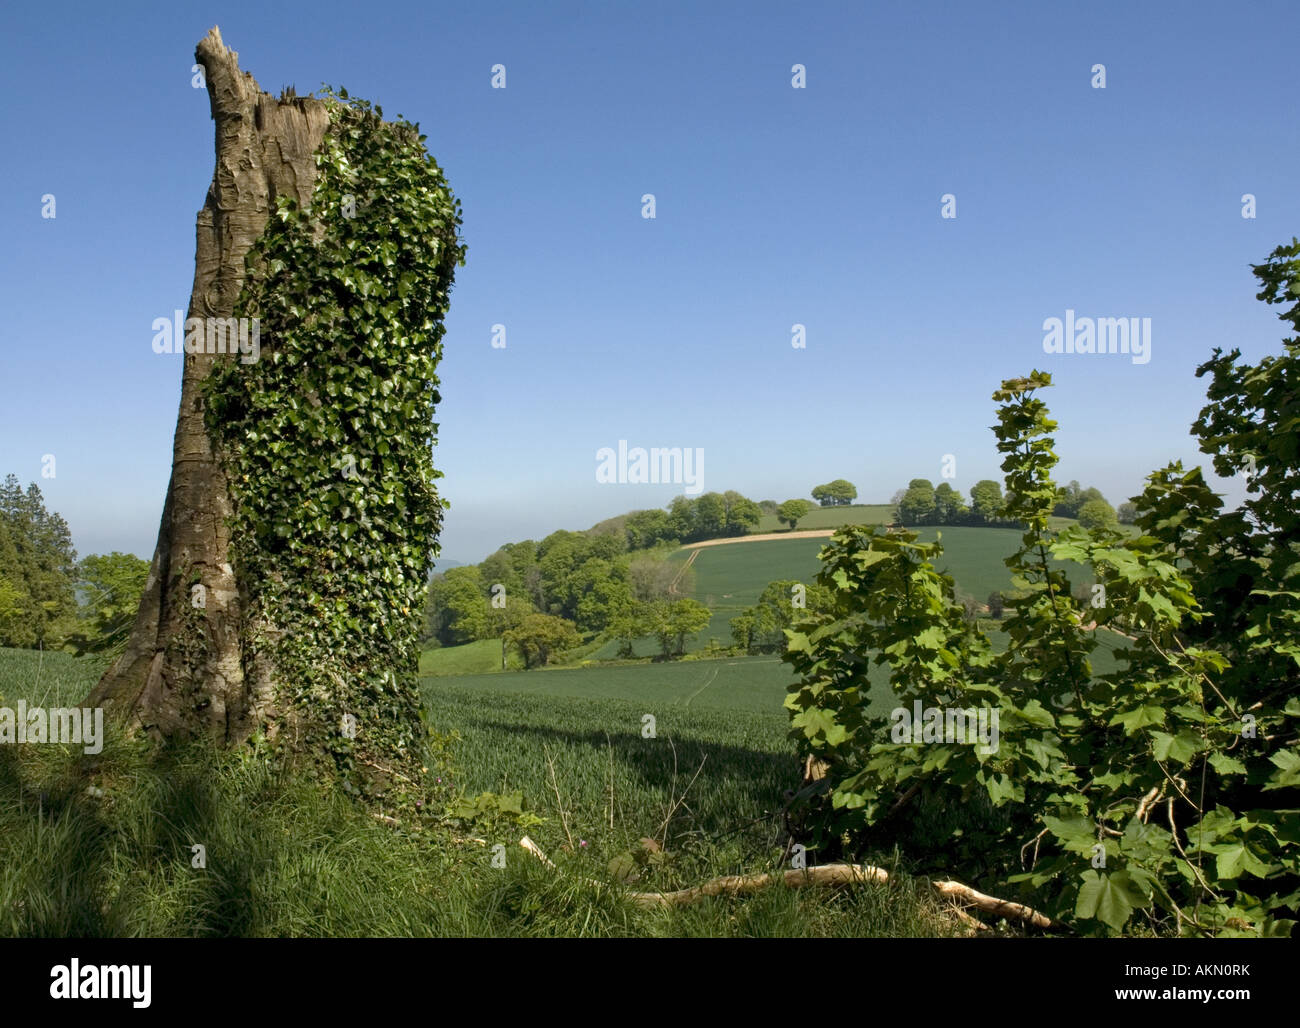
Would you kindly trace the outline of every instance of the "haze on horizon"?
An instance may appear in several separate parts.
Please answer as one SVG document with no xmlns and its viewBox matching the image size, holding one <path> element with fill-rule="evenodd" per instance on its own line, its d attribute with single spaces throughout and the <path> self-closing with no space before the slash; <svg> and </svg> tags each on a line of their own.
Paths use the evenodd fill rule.
<svg viewBox="0 0 1300 1028">
<path fill-rule="evenodd" d="M 1274 92 L 1276 69 L 1289 62 L 1292 36 L 1275 30 L 1286 5 L 1145 7 L 1106 2 L 1071 12 L 1015 2 L 992 11 L 921 5 L 869 11 L 856 5 L 662 4 L 660 17 L 575 4 L 440 12 L 404 2 L 367 18 L 327 1 L 308 24 L 295 12 L 233 2 L 220 15 L 222 35 L 269 88 L 294 82 L 302 95 L 326 80 L 419 122 L 464 209 L 468 264 L 459 270 L 447 322 L 435 458 L 449 509 L 440 547 L 448 560 L 476 562 L 503 543 L 586 527 L 628 510 L 664 506 L 683 486 L 598 483 L 598 450 L 619 445 L 702 449 L 704 489 L 783 501 L 840 476 L 857 485 L 860 503 L 885 502 L 914 476 L 938 481 L 944 454 L 957 456 L 956 489 L 1000 475 L 990 396 L 1001 380 L 1043 368 L 1057 383 L 1043 395 L 1059 425 L 1057 481 L 1096 486 L 1117 506 L 1168 460 L 1204 463 L 1187 433 L 1205 399 L 1194 369 L 1217 347 L 1240 347 L 1248 361 L 1280 350 L 1281 323 L 1259 300 L 1250 266 L 1296 234 L 1300 201 L 1292 180 L 1300 139 L 1281 131 L 1297 100 Z M 168 477 L 180 379 L 179 357 L 152 352 L 152 321 L 186 305 L 194 272 L 194 219 L 213 173 L 207 93 L 191 86 L 192 51 L 209 18 L 159 3 L 136 19 L 87 18 L 83 6 L 57 2 L 0 14 L 3 38 L 19 41 L 0 68 L 12 94 L 41 96 L 40 106 L 6 105 L 3 215 L 10 230 L 0 269 L 12 322 L 3 358 L 7 400 L 0 411 L 0 471 L 34 482 L 69 523 L 79 555 L 116 550 L 151 556 Z M 1044 322 L 1078 317 L 1150 319 L 1150 356 L 1044 353 Z M 85 116 L 112 80 L 113 118 Z M 40 217 L 45 194 L 57 196 L 57 218 Z M 43 455 L 57 456 L 57 477 L 41 477 Z M 505 65 L 506 89 L 492 89 L 493 66 Z M 1209 479 L 1235 503 L 1241 486 Z"/>
</svg>

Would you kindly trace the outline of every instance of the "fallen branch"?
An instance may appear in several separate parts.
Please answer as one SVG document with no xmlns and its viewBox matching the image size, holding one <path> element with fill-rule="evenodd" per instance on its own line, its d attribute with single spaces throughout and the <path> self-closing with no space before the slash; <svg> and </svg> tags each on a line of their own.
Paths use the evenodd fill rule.
<svg viewBox="0 0 1300 1028">
<path fill-rule="evenodd" d="M 972 916 L 959 906 L 955 905 L 951 907 L 951 912 L 961 921 L 968 926 L 971 932 L 990 931 L 990 927 Z"/>
<path fill-rule="evenodd" d="M 889 882 L 889 872 L 871 865 L 829 864 L 805 869 L 789 870 L 780 874 L 768 873 L 723 876 L 712 879 L 698 886 L 671 892 L 628 892 L 626 897 L 640 907 L 648 909 L 683 906 L 711 896 L 749 894 L 771 886 L 779 880 L 788 888 L 847 885 L 868 882 L 883 884 Z M 1051 919 L 1030 907 L 986 895 L 956 881 L 931 882 L 940 893 L 992 914 L 1041 928 L 1054 927 Z M 553 870 L 558 870 L 536 843 L 525 835 L 518 844 Z M 958 916 L 967 923 L 978 922 L 958 907 Z M 587 883 L 600 887 L 607 884 L 588 878 Z"/>
<path fill-rule="evenodd" d="M 519 845 L 536 857 L 551 869 L 557 870 L 556 865 L 553 864 L 537 844 L 532 841 L 527 835 L 520 839 Z"/>
<path fill-rule="evenodd" d="M 636 905 L 647 908 L 683 906 L 709 896 L 746 894 L 758 891 L 771 885 L 780 877 L 789 889 L 811 885 L 843 885 L 871 881 L 882 883 L 888 881 L 888 873 L 874 866 L 834 864 L 798 870 L 789 870 L 780 875 L 766 873 L 717 877 L 699 886 L 671 892 L 632 892 L 627 895 Z"/>
<path fill-rule="evenodd" d="M 962 884 L 950 881 L 931 882 L 935 888 L 944 895 L 960 898 L 969 904 L 987 912 L 1012 920 L 1016 920 L 1040 928 L 1049 928 L 1053 926 L 1051 919 L 1030 907 L 1016 903 L 989 896 Z"/>
</svg>

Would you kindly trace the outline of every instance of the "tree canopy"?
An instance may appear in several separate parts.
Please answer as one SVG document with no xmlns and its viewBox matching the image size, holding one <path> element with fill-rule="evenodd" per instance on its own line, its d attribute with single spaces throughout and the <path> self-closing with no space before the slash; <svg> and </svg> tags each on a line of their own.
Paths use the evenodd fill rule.
<svg viewBox="0 0 1300 1028">
<path fill-rule="evenodd" d="M 855 486 L 846 480 L 841 478 L 825 484 L 814 487 L 811 492 L 811 496 L 822 506 L 834 506 L 851 504 L 858 494 Z"/>
</svg>

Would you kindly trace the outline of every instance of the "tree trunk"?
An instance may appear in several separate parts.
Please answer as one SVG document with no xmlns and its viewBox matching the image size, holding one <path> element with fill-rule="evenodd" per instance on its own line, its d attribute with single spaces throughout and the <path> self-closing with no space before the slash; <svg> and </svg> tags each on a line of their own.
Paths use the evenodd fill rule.
<svg viewBox="0 0 1300 1028">
<path fill-rule="evenodd" d="M 240 586 L 229 556 L 232 503 L 229 484 L 205 426 L 201 385 L 216 363 L 236 356 L 201 353 L 185 353 L 171 475 L 147 586 L 125 651 L 100 681 L 87 700 L 159 738 L 201 735 L 223 742 L 243 741 L 263 722 L 284 726 L 274 695 L 271 668 L 246 650 Z M 216 169 L 203 207 L 197 216 L 195 277 L 187 317 L 231 318 L 245 278 L 244 257 L 265 229 L 277 196 L 288 195 L 307 207 L 316 181 L 316 153 L 330 121 L 325 104 L 312 98 L 274 97 L 262 92 L 214 27 L 196 47 L 196 61 L 204 68 L 216 138 Z M 261 625 L 259 630 L 274 634 L 274 626 Z"/>
</svg>

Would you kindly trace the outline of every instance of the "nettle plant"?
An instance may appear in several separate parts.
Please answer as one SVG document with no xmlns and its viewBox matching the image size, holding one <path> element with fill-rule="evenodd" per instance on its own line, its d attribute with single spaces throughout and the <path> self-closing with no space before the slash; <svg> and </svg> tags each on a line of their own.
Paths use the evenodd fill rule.
<svg viewBox="0 0 1300 1028">
<path fill-rule="evenodd" d="M 460 206 L 412 123 L 382 121 L 382 108 L 325 89 L 330 124 L 316 158 L 319 173 L 308 210 L 281 196 L 266 231 L 249 254 L 236 314 L 260 319 L 262 354 L 256 364 L 219 364 L 206 382 L 207 425 L 223 459 L 234 501 L 233 552 L 251 586 L 249 624 L 272 626 L 246 642 L 253 651 L 272 647 L 296 716 L 298 749 L 332 755 L 349 791 L 367 792 L 368 781 L 355 766 L 364 754 L 409 768 L 420 763 L 422 713 L 416 682 L 423 596 L 443 517 L 432 458 L 443 329 L 455 267 L 464 263 Z"/>
<path fill-rule="evenodd" d="M 1005 562 L 1022 588 L 1014 610 L 1001 626 L 1009 636 L 1003 653 L 961 615 L 950 578 L 934 568 L 942 546 L 918 542 L 916 534 L 853 526 L 839 531 L 823 551 L 819 581 L 835 594 L 833 610 L 806 618 L 788 632 L 787 660 L 800 677 L 787 696 L 793 735 L 805 752 L 827 762 L 826 787 L 810 799 L 823 853 L 847 844 L 856 852 L 901 842 L 923 867 L 998 884 L 1017 883 L 1027 901 L 1088 934 L 1148 931 L 1222 935 L 1290 935 L 1300 898 L 1300 743 L 1296 727 L 1300 711 L 1300 340 L 1291 337 L 1283 354 L 1249 365 L 1219 350 L 1196 373 L 1211 376 L 1207 403 L 1192 431 L 1220 476 L 1246 475 L 1247 499 L 1229 512 L 1196 470 L 1174 463 L 1152 474 L 1138 498 L 1137 535 L 1107 529 L 1051 531 L 1055 423 L 1037 394 L 1051 379 L 1040 372 L 1002 384 L 996 433 L 1009 498 L 1003 515 L 1024 525 L 1021 547 Z M 891 708 L 912 709 L 917 700 L 924 709 L 995 710 L 1000 717 L 996 749 L 952 738 L 895 741 Z M 1300 243 L 1294 240 L 1254 268 L 1267 303 L 1291 305 L 1279 316 L 1300 333 Z M 871 704 L 867 671 L 872 664 L 887 666 L 896 704 Z M 1115 633 L 1117 671 L 1093 673 L 1098 627 Z M 1060 560 L 1091 568 L 1094 601 L 1075 599 Z"/>
</svg>

